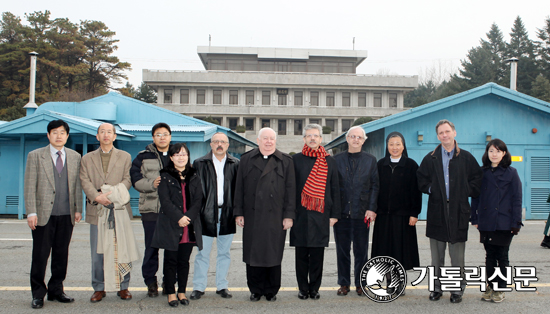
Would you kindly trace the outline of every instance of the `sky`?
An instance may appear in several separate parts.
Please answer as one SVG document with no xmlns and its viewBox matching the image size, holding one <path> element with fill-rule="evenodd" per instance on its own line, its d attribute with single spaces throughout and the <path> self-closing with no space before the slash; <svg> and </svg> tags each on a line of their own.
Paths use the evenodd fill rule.
<svg viewBox="0 0 550 314">
<path fill-rule="evenodd" d="M 29 0 L 25 1 L 4 1 L 0 10 L 20 16 L 25 24 L 25 13 L 50 10 L 52 18 L 67 18 L 74 23 L 83 20 L 98 20 L 104 22 L 116 35 L 118 50 L 114 53 L 120 60 L 132 63 L 132 71 L 127 73 L 130 84 L 139 85 L 142 79 L 142 69 L 167 70 L 204 70 L 197 54 L 197 46 L 207 46 L 211 35 L 211 46 L 302 48 L 327 49 L 353 49 L 353 38 L 355 38 L 355 50 L 368 50 L 368 57 L 357 69 L 358 74 L 420 75 L 421 81 L 435 71 L 437 80 L 443 74 L 457 71 L 461 60 L 465 58 L 469 49 L 479 45 L 480 38 L 485 38 L 493 22 L 498 25 L 507 41 L 515 18 L 520 15 L 532 40 L 536 39 L 537 28 L 542 28 L 550 13 L 550 7 L 546 0 L 500 1 L 467 0 L 457 1 L 425 0 L 404 0 L 382 1 L 362 0 L 316 1 L 292 0 L 267 1 L 257 0 L 202 0 L 198 1 L 180 0 L 133 1 L 119 0 L 98 0 L 87 2 L 59 0 Z"/>
</svg>

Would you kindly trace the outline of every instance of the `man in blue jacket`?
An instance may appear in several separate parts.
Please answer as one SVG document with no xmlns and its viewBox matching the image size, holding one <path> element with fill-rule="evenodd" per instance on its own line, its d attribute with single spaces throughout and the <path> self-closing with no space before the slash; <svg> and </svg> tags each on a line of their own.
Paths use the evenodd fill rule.
<svg viewBox="0 0 550 314">
<path fill-rule="evenodd" d="M 346 135 L 346 139 L 348 143 L 348 150 L 335 156 L 340 176 L 341 218 L 334 226 L 334 233 L 337 255 L 338 281 L 340 287 L 336 294 L 340 296 L 347 295 L 350 290 L 350 254 L 351 242 L 353 242 L 354 260 L 354 268 L 356 292 L 359 296 L 363 295 L 360 275 L 362 267 L 368 260 L 369 226 L 376 219 L 377 200 L 379 189 L 379 182 L 376 157 L 361 150 L 367 138 L 365 131 L 359 125 L 349 129 Z"/>
</svg>

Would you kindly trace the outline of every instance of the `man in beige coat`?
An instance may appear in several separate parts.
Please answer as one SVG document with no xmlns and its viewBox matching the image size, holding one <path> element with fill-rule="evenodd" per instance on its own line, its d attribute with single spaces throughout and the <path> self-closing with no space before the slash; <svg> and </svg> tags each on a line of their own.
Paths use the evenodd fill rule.
<svg viewBox="0 0 550 314">
<path fill-rule="evenodd" d="M 56 120 L 50 122 L 47 126 L 49 145 L 32 151 L 28 154 L 25 175 L 24 194 L 28 225 L 32 231 L 33 243 L 31 274 L 32 308 L 43 308 L 43 297 L 47 294 L 50 301 L 56 300 L 63 303 L 69 303 L 75 300 L 65 294 L 63 288 L 63 282 L 66 276 L 68 260 L 68 251 L 73 229 L 74 223 L 81 221 L 82 203 L 82 193 L 79 176 L 80 164 L 81 157 L 78 153 L 64 146 L 69 136 L 69 126 L 64 120 Z M 44 281 L 50 250 L 52 255 L 51 266 L 51 276 L 47 288 Z"/>
<path fill-rule="evenodd" d="M 98 209 L 102 206 L 108 206 L 112 203 L 108 198 L 110 192 L 105 194 L 101 192 L 101 186 L 105 184 L 114 186 L 122 182 L 129 189 L 131 185 L 130 175 L 129 171 L 131 166 L 131 156 L 127 152 L 116 149 L 113 145 L 116 138 L 116 130 L 112 124 L 104 123 L 99 126 L 96 137 L 100 144 L 100 148 L 85 155 L 82 159 L 80 174 L 82 188 L 85 193 L 87 198 L 86 209 L 86 220 L 90 225 L 90 240 L 92 263 L 92 285 L 94 292 L 90 300 L 92 302 L 99 302 L 106 296 L 104 278 L 104 267 L 103 254 L 97 254 L 98 236 Z M 128 290 L 130 278 L 130 273 L 128 273 L 120 284 L 120 290 L 117 295 L 124 300 L 128 300 L 133 297 Z M 129 216 L 133 217 L 129 202 L 125 206 Z"/>
</svg>

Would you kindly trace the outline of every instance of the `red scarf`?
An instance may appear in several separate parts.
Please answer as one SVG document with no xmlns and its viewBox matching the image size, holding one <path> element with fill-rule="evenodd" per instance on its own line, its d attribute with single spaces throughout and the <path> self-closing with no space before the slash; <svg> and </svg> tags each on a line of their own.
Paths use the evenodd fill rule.
<svg viewBox="0 0 550 314">
<path fill-rule="evenodd" d="M 326 160 L 326 156 L 329 156 L 323 146 L 319 146 L 318 150 L 313 150 L 305 144 L 302 150 L 302 155 L 309 157 L 316 157 L 315 163 L 304 186 L 301 196 L 301 205 L 305 207 L 306 209 L 324 213 L 325 201 L 324 201 L 326 181 L 327 181 L 328 167 Z"/>
</svg>

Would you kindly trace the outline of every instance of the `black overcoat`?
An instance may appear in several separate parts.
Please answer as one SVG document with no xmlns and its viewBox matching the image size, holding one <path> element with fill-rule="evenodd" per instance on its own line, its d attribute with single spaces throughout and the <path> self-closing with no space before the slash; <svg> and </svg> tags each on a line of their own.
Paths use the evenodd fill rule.
<svg viewBox="0 0 550 314">
<path fill-rule="evenodd" d="M 291 229 L 290 236 L 290 245 L 300 247 L 328 247 L 330 232 L 330 218 L 340 219 L 341 214 L 339 178 L 337 166 L 336 162 L 333 157 L 327 156 L 328 171 L 325 189 L 325 205 L 323 213 L 306 209 L 301 204 L 301 194 L 307 180 L 316 161 L 316 157 L 308 157 L 300 153 L 292 156 L 295 171 L 297 192 L 296 193 L 296 218 Z"/>
<path fill-rule="evenodd" d="M 216 171 L 212 159 L 212 150 L 204 156 L 195 160 L 192 166 L 197 172 L 201 180 L 202 191 L 204 196 L 203 205 L 200 214 L 203 235 L 213 237 L 217 237 L 217 223 L 220 223 L 219 235 L 226 235 L 236 233 L 236 226 L 233 213 L 233 204 L 235 189 L 236 176 L 239 163 L 238 159 L 228 154 L 226 160 L 224 167 L 224 199 L 219 222 L 218 219 L 218 208 L 217 179 Z"/>
<path fill-rule="evenodd" d="M 418 168 L 417 162 L 403 155 L 393 170 L 390 164 L 390 157 L 386 157 L 378 161 L 378 171 L 380 182 L 380 190 L 378 196 L 378 203 L 377 214 L 381 215 L 386 214 L 414 217 L 418 217 L 421 211 L 422 203 L 422 193 L 418 190 L 417 177 L 416 173 Z"/>
<path fill-rule="evenodd" d="M 179 243 L 182 237 L 184 228 L 179 226 L 178 221 L 184 216 L 183 209 L 183 201 L 180 177 L 177 171 L 169 171 L 166 168 L 160 171 L 161 181 L 158 187 L 158 192 L 161 205 L 151 246 L 156 248 L 160 248 L 172 251 L 178 251 Z M 184 215 L 190 218 L 191 222 L 188 226 L 190 240 L 195 242 L 199 249 L 202 250 L 201 222 L 199 218 L 199 214 L 202 204 L 202 190 L 199 177 L 192 167 L 186 176 L 186 185 L 185 190 L 187 211 Z"/>
<path fill-rule="evenodd" d="M 418 184 L 420 191 L 429 195 L 427 217 L 426 236 L 439 241 L 455 243 L 467 241 L 469 221 L 471 208 L 468 198 L 479 196 L 482 179 L 482 171 L 477 161 L 468 151 L 461 150 L 455 142 L 455 153 L 449 164 L 449 210 L 447 210 L 447 201 L 441 152 L 442 146 L 440 145 L 432 152 L 425 156 L 417 172 Z"/>
<path fill-rule="evenodd" d="M 285 243 L 286 232 L 283 228 L 283 218 L 295 219 L 295 200 L 296 186 L 293 162 L 290 156 L 277 150 L 272 154 L 264 168 L 263 156 L 257 148 L 242 155 L 237 173 L 236 189 L 234 207 L 234 216 L 244 216 L 243 241 L 243 261 L 247 264 L 257 267 L 271 267 L 281 265 Z"/>
</svg>

